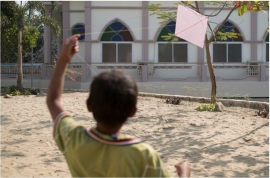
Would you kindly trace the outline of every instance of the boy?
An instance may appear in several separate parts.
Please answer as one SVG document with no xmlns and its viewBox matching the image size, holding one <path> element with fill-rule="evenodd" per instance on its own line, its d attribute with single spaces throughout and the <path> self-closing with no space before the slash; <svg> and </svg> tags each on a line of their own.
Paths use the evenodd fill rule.
<svg viewBox="0 0 270 178">
<path fill-rule="evenodd" d="M 73 177 L 169 177 L 169 175 L 156 151 L 152 147 L 145 143 L 143 143 L 139 140 L 127 135 L 122 135 L 120 132 L 122 126 L 129 117 L 133 117 L 137 110 L 136 106 L 137 102 L 138 89 L 135 81 L 121 72 L 117 71 L 106 72 L 99 75 L 94 79 L 91 85 L 91 91 L 86 103 L 89 112 L 93 112 L 94 119 L 98 122 L 96 128 L 88 130 L 78 124 L 65 110 L 61 104 L 60 99 L 62 92 L 64 83 L 66 67 L 73 57 L 79 51 L 78 42 L 79 35 L 74 35 L 64 41 L 60 55 L 53 75 L 49 85 L 47 97 L 47 105 L 54 122 L 54 130 L 53 135 L 57 145 L 65 157 Z M 187 177 L 190 173 L 188 164 L 186 162 L 175 165 L 179 176 Z"/>
</svg>

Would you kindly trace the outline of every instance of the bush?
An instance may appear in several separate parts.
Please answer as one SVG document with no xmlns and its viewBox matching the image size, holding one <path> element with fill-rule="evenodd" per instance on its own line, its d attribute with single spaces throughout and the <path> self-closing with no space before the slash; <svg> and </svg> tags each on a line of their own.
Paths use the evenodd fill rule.
<svg viewBox="0 0 270 178">
<path fill-rule="evenodd" d="M 209 104 L 201 104 L 195 109 L 198 111 L 214 111 L 215 107 L 215 104 L 213 103 Z"/>
<path fill-rule="evenodd" d="M 32 93 L 28 90 L 24 90 L 23 94 L 26 95 L 31 95 Z"/>
<path fill-rule="evenodd" d="M 25 89 L 24 88 L 22 92 L 21 93 L 18 89 L 17 91 L 17 87 L 14 85 L 6 87 L 3 89 L 3 93 L 4 95 L 7 94 L 15 96 L 20 95 L 30 95 L 32 94 L 29 90 Z"/>
<path fill-rule="evenodd" d="M 21 95 L 23 94 L 18 90 L 16 90 L 10 93 L 10 94 L 14 96 Z"/>
<path fill-rule="evenodd" d="M 11 92 L 10 93 L 10 89 L 11 88 L 7 87 L 5 89 L 4 87 L 3 93 L 6 94 L 10 94 Z"/>
</svg>

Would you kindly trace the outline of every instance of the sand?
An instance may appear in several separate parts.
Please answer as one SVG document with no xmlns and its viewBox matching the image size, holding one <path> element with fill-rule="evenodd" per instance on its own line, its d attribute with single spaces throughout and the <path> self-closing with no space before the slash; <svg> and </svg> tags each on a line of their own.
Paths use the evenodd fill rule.
<svg viewBox="0 0 270 178">
<path fill-rule="evenodd" d="M 269 120 L 255 115 L 255 110 L 246 108 L 234 107 L 226 107 L 224 112 L 201 112 L 194 110 L 198 104 L 185 101 L 178 105 L 166 104 L 164 99 L 153 98 L 149 97 L 139 97 L 138 107 L 138 111 L 135 117 L 130 119 L 124 126 L 122 132 L 128 134 L 133 135 L 144 140 L 150 144 L 158 151 L 168 170 L 172 176 L 177 176 L 173 165 L 182 160 L 188 161 L 191 167 L 191 176 L 194 177 L 268 177 L 269 173 Z M 52 137 L 52 122 L 45 101 L 45 97 L 32 96 L 18 96 L 6 99 L 1 95 L 1 176 L 5 177 L 9 176 L 13 177 L 17 176 L 32 177 L 71 177 L 66 163 L 61 153 L 57 148 Z M 73 114 L 76 120 L 87 127 L 91 127 L 95 125 L 92 114 L 88 113 L 85 106 L 85 100 L 89 93 L 83 92 L 75 92 L 71 93 L 63 93 L 62 102 L 65 108 Z"/>
</svg>

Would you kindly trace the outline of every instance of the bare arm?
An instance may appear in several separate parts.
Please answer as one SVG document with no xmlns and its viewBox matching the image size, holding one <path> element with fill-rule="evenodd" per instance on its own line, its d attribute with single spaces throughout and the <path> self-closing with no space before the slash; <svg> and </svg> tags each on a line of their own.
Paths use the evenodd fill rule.
<svg viewBox="0 0 270 178">
<path fill-rule="evenodd" d="M 47 99 L 47 105 L 53 120 L 62 112 L 65 110 L 61 104 L 60 100 L 62 93 L 64 84 L 66 67 L 67 67 L 68 63 L 72 60 L 73 56 L 78 52 L 79 48 L 78 43 L 78 39 L 80 35 L 74 35 L 64 41 L 63 44 L 60 55 L 58 61 L 57 59 L 56 67 L 53 74 L 48 88 Z"/>
</svg>

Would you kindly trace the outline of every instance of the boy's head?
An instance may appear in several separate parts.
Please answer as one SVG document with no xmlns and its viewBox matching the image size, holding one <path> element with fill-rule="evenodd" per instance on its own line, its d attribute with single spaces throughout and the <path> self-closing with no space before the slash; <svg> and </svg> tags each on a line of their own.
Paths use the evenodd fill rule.
<svg viewBox="0 0 270 178">
<path fill-rule="evenodd" d="M 94 117 L 97 122 L 105 126 L 110 127 L 120 126 L 126 121 L 128 117 L 130 117 L 134 115 L 136 111 L 136 106 L 137 102 L 138 90 L 136 82 L 131 78 L 120 71 L 114 70 L 108 72 L 104 72 L 95 77 L 91 85 L 89 98 L 87 100 L 87 106 L 89 111 L 93 112 Z"/>
</svg>

